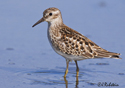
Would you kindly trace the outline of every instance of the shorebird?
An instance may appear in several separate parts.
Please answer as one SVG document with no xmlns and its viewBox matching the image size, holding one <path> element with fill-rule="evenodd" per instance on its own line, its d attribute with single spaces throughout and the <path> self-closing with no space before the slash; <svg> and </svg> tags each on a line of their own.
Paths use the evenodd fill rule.
<svg viewBox="0 0 125 88">
<path fill-rule="evenodd" d="M 48 31 L 47 29 L 48 35 L 48 39 L 52 47 L 55 51 L 57 53 L 62 56 L 66 59 L 66 68 L 64 77 L 66 77 L 66 76 L 68 72 L 68 66 L 70 61 L 75 61 L 76 67 L 76 76 L 78 76 L 79 72 L 79 68 L 77 62 L 77 61 L 82 60 L 88 59 L 101 58 L 111 58 L 122 59 L 118 56 L 121 54 L 117 53 L 110 52 L 102 48 L 93 42 L 89 39 L 78 32 L 67 26 L 63 23 L 61 12 L 58 8 L 53 7 L 46 9 L 43 13 L 43 17 L 35 23 L 32 27 L 33 27 L 40 23 L 45 21 L 48 22 Z"/>
</svg>

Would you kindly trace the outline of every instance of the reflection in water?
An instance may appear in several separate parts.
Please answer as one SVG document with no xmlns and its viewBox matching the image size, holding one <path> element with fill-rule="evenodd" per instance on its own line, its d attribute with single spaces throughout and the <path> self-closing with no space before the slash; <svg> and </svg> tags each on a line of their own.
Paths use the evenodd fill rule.
<svg viewBox="0 0 125 88">
<path fill-rule="evenodd" d="M 76 83 L 75 88 L 78 88 L 79 80 L 78 81 L 78 76 L 76 76 L 76 82 L 75 80 Z M 68 88 L 68 82 L 66 78 L 67 77 L 64 77 L 64 81 L 65 81 L 66 88 Z"/>
<path fill-rule="evenodd" d="M 71 87 L 72 86 L 74 88 L 78 88 L 79 82 L 79 78 L 82 78 L 82 74 L 79 75 L 81 76 L 76 76 L 77 74 L 77 73 L 72 73 L 72 72 L 68 74 L 71 74 L 72 74 L 75 76 L 72 76 L 70 75 L 70 79 L 69 77 L 62 77 L 61 75 L 65 74 L 64 73 L 64 71 L 62 70 L 56 69 L 55 71 L 54 69 L 46 70 L 48 69 L 44 70 L 43 69 L 39 71 L 29 72 L 25 75 L 24 74 L 25 78 L 28 78 L 26 79 L 30 80 L 30 84 L 33 85 L 39 85 L 37 84 L 44 85 L 60 85 L 61 87 L 62 83 L 64 87 L 65 85 L 65 88 Z M 83 82 L 83 80 L 80 81 Z M 75 75 L 74 74 L 76 74 L 76 75 Z M 74 84 L 76 85 L 73 85 Z"/>
<path fill-rule="evenodd" d="M 103 82 L 104 78 L 109 77 L 108 75 L 114 75 L 114 73 L 113 72 L 103 71 L 101 69 L 101 71 L 89 69 L 83 69 L 81 68 L 79 76 L 75 76 L 78 74 L 74 71 L 74 68 L 72 67 L 69 68 L 70 72 L 69 73 L 69 78 L 68 76 L 65 78 L 61 76 L 64 74 L 64 69 L 66 69 L 62 67 L 58 67 L 55 69 L 49 69 L 45 68 L 35 69 L 19 68 L 9 67 L 0 67 L 0 70 L 4 70 L 8 72 L 14 73 L 14 75 L 19 77 L 20 75 L 20 78 L 24 78 L 26 80 L 23 82 L 31 85 L 47 85 L 52 87 L 50 88 L 60 88 L 61 85 L 61 88 L 62 88 L 63 85 L 64 87 L 65 88 L 74 88 L 74 87 L 76 88 L 88 86 L 97 86 L 98 82 Z M 103 65 L 107 65 L 107 66 L 110 64 L 100 63 L 98 64 L 91 64 L 89 65 L 94 65 L 98 66 Z M 124 72 L 119 72 L 118 76 L 123 76 L 125 75 Z M 100 80 L 99 77 L 103 81 L 96 81 L 96 78 L 98 78 L 98 80 Z M 98 72 L 98 77 L 97 75 Z"/>
<path fill-rule="evenodd" d="M 25 82 L 23 83 L 27 83 L 33 85 L 49 85 L 54 86 L 53 88 L 56 86 L 57 88 L 64 86 L 64 88 L 66 87 L 66 88 L 70 87 L 71 88 L 77 88 L 81 87 L 80 88 L 84 86 L 84 87 L 89 85 L 94 86 L 94 85 L 97 86 L 98 82 L 99 81 L 95 81 L 95 79 L 97 76 L 95 73 L 97 72 L 99 74 L 98 77 L 102 77 L 102 79 L 106 78 L 106 76 L 115 74 L 111 72 L 101 71 L 94 70 L 88 69 L 81 69 L 80 72 L 79 76 L 75 76 L 78 74 L 74 71 L 74 68 L 69 67 L 70 71 L 69 74 L 70 76 L 65 78 L 61 76 L 64 74 L 64 69 L 66 68 L 58 67 L 55 69 L 45 69 L 47 68 L 33 69 L 18 68 L 6 67 L 0 67 L 1 70 L 4 70 L 9 72 L 13 72 L 15 74 L 13 75 L 22 76 L 19 78 L 25 78 Z M 90 64 L 93 65 L 106 65 L 108 64 L 104 64 L 100 63 L 102 64 L 98 63 L 100 64 Z M 123 76 L 125 74 L 122 72 L 117 75 Z M 100 80 L 99 82 L 101 82 Z"/>
<path fill-rule="evenodd" d="M 26 79 L 30 80 L 30 84 L 33 85 L 49 85 L 58 86 L 56 85 L 61 86 L 66 86 L 63 88 L 69 88 L 67 87 L 72 88 L 78 88 L 82 86 L 82 87 L 86 85 L 90 85 L 93 86 L 98 84 L 96 83 L 91 82 L 91 80 L 88 80 L 88 77 L 93 77 L 93 75 L 89 74 L 95 72 L 95 71 L 90 70 L 86 69 L 86 70 L 81 69 L 81 71 L 78 77 L 77 75 L 78 74 L 74 72 L 74 68 L 73 67 L 73 71 L 71 67 L 70 66 L 69 78 L 68 76 L 66 77 L 62 77 L 63 73 L 64 75 L 64 69 L 66 68 L 59 68 L 59 67 L 56 69 L 48 69 L 50 70 L 46 69 L 43 69 L 43 68 L 37 71 L 28 72 L 25 76 L 24 74 L 25 78 L 28 78 Z M 83 75 L 84 73 L 84 77 Z"/>
<path fill-rule="evenodd" d="M 76 88 L 78 88 L 79 80 L 78 81 L 78 76 L 76 76 Z"/>
<path fill-rule="evenodd" d="M 66 88 L 68 88 L 68 82 L 66 78 L 67 77 L 64 77 L 65 85 L 66 83 Z"/>
<path fill-rule="evenodd" d="M 83 70 L 81 67 L 79 76 L 76 76 L 77 73 L 76 72 L 74 69 L 74 67 L 70 67 L 69 70 L 70 70 L 69 74 L 70 75 L 65 78 L 61 76 L 65 75 L 64 74 L 65 67 L 58 67 L 55 69 L 49 69 L 45 68 L 33 69 L 24 68 L 14 67 L 4 67 L 0 66 L 0 70 L 9 74 L 13 73 L 13 76 L 18 78 L 22 78 L 24 80 L 23 83 L 30 85 L 34 85 L 38 86 L 37 85 L 47 86 L 46 85 L 50 86 L 45 88 L 69 88 L 67 87 L 72 88 L 80 88 L 84 87 L 89 88 L 90 86 L 94 87 L 92 86 L 98 87 L 98 83 L 101 82 L 106 82 L 110 80 L 110 76 L 113 77 L 117 77 L 115 78 L 121 77 L 121 80 L 125 74 L 124 72 L 113 73 L 113 71 L 109 71 L 102 69 L 104 70 L 89 69 L 91 68 L 87 69 L 84 68 Z M 111 64 L 105 63 L 90 63 L 89 66 L 93 67 L 94 65 L 97 68 L 98 65 L 100 69 L 100 66 L 108 66 Z M 111 82 L 115 82 L 113 81 L 115 80 L 111 81 Z M 116 83 L 118 84 L 117 81 Z"/>
</svg>

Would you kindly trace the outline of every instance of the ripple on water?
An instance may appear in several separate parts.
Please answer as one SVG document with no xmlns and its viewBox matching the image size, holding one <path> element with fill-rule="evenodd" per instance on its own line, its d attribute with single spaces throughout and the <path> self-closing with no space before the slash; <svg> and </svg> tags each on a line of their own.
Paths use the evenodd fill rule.
<svg viewBox="0 0 125 88">
<path fill-rule="evenodd" d="M 73 67 L 69 67 L 69 72 L 66 78 L 63 77 L 65 68 L 61 67 L 57 67 L 56 69 L 42 69 L 34 71 L 31 71 L 23 73 L 24 79 L 25 77 L 28 81 L 29 79 L 28 84 L 33 85 L 58 85 L 62 86 L 62 85 L 64 86 L 65 84 L 66 88 L 69 88 L 66 86 L 72 86 L 78 88 L 79 85 L 81 84 L 83 87 L 86 83 L 87 86 L 88 84 L 92 86 L 96 85 L 97 84 L 90 81 L 91 80 L 85 79 L 87 78 L 83 76 L 89 74 L 87 73 L 80 72 L 79 77 L 76 77 L 75 68 L 75 66 L 73 71 Z"/>
<path fill-rule="evenodd" d="M 124 73 L 119 73 L 119 75 L 125 75 Z"/>
<path fill-rule="evenodd" d="M 6 50 L 10 50 L 8 51 L 14 50 L 14 48 L 6 48 Z"/>
<path fill-rule="evenodd" d="M 97 64 L 93 63 L 89 63 L 89 65 L 109 65 L 109 63 L 95 63 Z"/>
</svg>

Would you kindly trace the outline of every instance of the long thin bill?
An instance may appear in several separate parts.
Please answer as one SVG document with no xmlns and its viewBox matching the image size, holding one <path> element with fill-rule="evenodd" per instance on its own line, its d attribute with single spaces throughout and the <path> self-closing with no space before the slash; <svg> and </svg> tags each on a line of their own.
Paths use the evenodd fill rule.
<svg viewBox="0 0 125 88">
<path fill-rule="evenodd" d="M 33 27 L 40 23 L 44 21 L 44 18 L 41 18 L 40 20 L 35 23 L 32 27 Z"/>
</svg>

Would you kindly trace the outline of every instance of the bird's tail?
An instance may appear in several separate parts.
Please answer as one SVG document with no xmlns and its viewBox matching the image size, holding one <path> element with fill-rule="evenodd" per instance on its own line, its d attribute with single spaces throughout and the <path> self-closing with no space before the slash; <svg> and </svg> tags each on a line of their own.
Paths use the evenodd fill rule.
<svg viewBox="0 0 125 88">
<path fill-rule="evenodd" d="M 118 53 L 113 53 L 111 52 L 113 55 L 112 54 L 110 58 L 121 59 L 123 59 L 118 56 L 122 54 Z"/>
<path fill-rule="evenodd" d="M 104 57 L 105 58 L 110 58 L 121 59 L 123 59 L 119 57 L 120 53 L 116 53 L 110 52 L 103 50 L 105 51 L 100 51 L 102 52 L 98 51 L 95 51 L 98 53 L 97 57 L 100 58 Z"/>
</svg>

